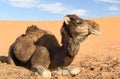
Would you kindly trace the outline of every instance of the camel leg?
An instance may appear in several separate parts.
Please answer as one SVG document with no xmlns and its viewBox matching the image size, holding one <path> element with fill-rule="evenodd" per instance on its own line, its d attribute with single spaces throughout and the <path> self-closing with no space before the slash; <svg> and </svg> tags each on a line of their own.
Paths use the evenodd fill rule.
<svg viewBox="0 0 120 79">
<path fill-rule="evenodd" d="M 47 69 L 50 63 L 50 58 L 48 50 L 44 47 L 42 46 L 38 46 L 31 59 L 32 70 L 35 71 L 36 71 L 41 75 L 45 77 L 51 77 L 51 72 L 48 70 Z"/>
<path fill-rule="evenodd" d="M 8 60 L 8 64 L 15 65 L 16 65 L 13 59 L 13 56 L 9 54 L 7 60 Z"/>
<path fill-rule="evenodd" d="M 15 65 L 16 65 L 14 60 L 15 58 L 13 51 L 13 45 L 11 45 L 9 49 L 9 51 L 7 60 L 8 64 Z"/>
</svg>

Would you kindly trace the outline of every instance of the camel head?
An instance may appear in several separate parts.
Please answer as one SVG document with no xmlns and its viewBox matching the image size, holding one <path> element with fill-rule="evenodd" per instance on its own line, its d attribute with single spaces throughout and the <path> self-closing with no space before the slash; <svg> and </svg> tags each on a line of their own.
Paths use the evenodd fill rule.
<svg viewBox="0 0 120 79">
<path fill-rule="evenodd" d="M 100 29 L 98 24 L 93 21 L 89 20 L 85 20 L 81 18 L 80 19 L 77 15 L 71 14 L 73 15 L 69 15 L 65 16 L 64 21 L 66 30 L 69 36 L 74 39 L 78 41 L 79 39 L 79 43 L 80 42 L 84 41 L 86 37 L 87 37 L 91 34 L 98 35 L 100 34 Z"/>
</svg>

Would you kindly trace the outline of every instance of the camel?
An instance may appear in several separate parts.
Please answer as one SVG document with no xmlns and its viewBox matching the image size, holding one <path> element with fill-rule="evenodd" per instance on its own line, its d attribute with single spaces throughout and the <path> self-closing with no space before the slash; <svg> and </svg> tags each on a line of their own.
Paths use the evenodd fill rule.
<svg viewBox="0 0 120 79">
<path fill-rule="evenodd" d="M 99 25 L 93 21 L 89 20 L 85 20 L 77 16 L 78 15 L 70 14 L 72 15 L 67 15 L 65 16 L 63 24 L 61 28 L 61 33 L 62 37 L 61 42 L 61 46 L 58 42 L 55 36 L 52 34 L 46 31 L 39 29 L 37 26 L 33 25 L 27 28 L 26 33 L 18 37 L 15 41 L 10 47 L 8 57 L 8 63 L 11 64 L 19 66 L 26 66 L 30 68 L 35 71 L 36 71 L 40 74 L 44 73 L 43 72 L 43 70 L 51 69 L 59 67 L 66 67 L 70 65 L 75 57 L 78 53 L 80 45 L 80 43 L 84 41 L 90 34 L 99 35 L 100 31 Z M 45 71 L 49 73 L 50 75 L 49 71 Z"/>
</svg>

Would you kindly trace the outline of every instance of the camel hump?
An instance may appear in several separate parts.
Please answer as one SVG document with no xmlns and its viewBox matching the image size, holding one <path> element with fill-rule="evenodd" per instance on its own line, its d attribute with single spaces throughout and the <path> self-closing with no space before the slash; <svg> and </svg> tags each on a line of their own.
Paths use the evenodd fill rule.
<svg viewBox="0 0 120 79">
<path fill-rule="evenodd" d="M 37 34 L 37 37 L 40 37 L 46 34 L 54 35 L 50 32 L 45 30 L 44 30 L 40 28 L 35 25 L 30 25 L 32 26 L 27 27 L 26 31 L 26 35 L 33 35 L 31 36 L 35 35 L 36 36 Z"/>
<path fill-rule="evenodd" d="M 28 27 L 26 31 L 26 33 L 33 32 L 40 30 L 36 25 L 32 25 Z"/>
</svg>

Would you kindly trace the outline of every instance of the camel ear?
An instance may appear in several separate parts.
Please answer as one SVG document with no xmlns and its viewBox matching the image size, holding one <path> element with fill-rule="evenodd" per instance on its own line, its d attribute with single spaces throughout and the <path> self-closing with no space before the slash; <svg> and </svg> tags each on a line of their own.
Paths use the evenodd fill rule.
<svg viewBox="0 0 120 79">
<path fill-rule="evenodd" d="M 90 33 L 98 36 L 99 34 L 100 36 L 100 29 L 98 24 L 92 21 L 90 21 L 91 26 L 89 28 Z"/>
<path fill-rule="evenodd" d="M 70 17 L 66 16 L 64 19 L 65 22 L 68 26 L 71 20 Z"/>
</svg>

